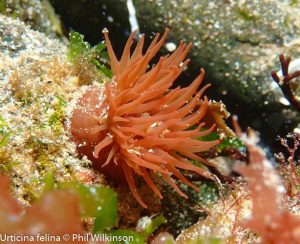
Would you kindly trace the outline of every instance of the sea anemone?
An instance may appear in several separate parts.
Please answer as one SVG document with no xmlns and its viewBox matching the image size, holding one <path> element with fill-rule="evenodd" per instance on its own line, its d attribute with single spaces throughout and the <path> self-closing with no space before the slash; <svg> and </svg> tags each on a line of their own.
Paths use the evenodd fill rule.
<svg viewBox="0 0 300 244">
<path fill-rule="evenodd" d="M 182 174 L 179 169 L 193 171 L 207 178 L 212 178 L 211 174 L 203 168 L 198 167 L 191 163 L 189 159 L 196 160 L 204 164 L 210 164 L 198 154 L 208 150 L 219 143 L 219 141 L 201 141 L 196 139 L 209 134 L 214 130 L 215 125 L 205 130 L 205 122 L 200 122 L 205 115 L 209 105 L 208 97 L 201 98 L 204 91 L 208 88 L 209 84 L 198 90 L 204 76 L 204 70 L 200 69 L 200 74 L 188 87 L 171 89 L 175 80 L 188 65 L 190 59 L 184 60 L 192 45 L 181 43 L 172 54 L 161 57 L 155 66 L 148 68 L 151 60 L 161 48 L 165 41 L 169 31 L 167 28 L 164 34 L 159 41 L 159 34 L 156 35 L 144 55 L 143 52 L 144 34 L 139 40 L 131 54 L 131 48 L 136 31 L 131 34 L 125 46 L 121 59 L 117 59 L 110 42 L 107 30 L 104 34 L 113 74 L 112 81 L 101 88 L 93 88 L 88 90 L 78 101 L 71 118 L 71 133 L 80 153 L 87 156 L 101 171 L 117 180 L 126 180 L 133 195 L 144 208 L 148 207 L 142 200 L 137 190 L 135 182 L 135 176 L 140 175 L 157 196 L 162 198 L 161 192 L 153 181 L 154 173 L 158 174 L 183 197 L 187 198 L 170 176 L 174 176 L 197 191 L 197 187 Z"/>
</svg>

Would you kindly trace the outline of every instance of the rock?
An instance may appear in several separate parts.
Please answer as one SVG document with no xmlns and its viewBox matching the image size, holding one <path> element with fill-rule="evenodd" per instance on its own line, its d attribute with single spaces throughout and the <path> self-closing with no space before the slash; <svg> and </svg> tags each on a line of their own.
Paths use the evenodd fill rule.
<svg viewBox="0 0 300 244">
<path fill-rule="evenodd" d="M 66 47 L 58 41 L 47 38 L 46 35 L 39 32 L 33 31 L 30 27 L 25 25 L 26 24 L 21 21 L 13 19 L 0 14 L 0 54 L 12 58 L 17 57 L 25 53 L 30 54 L 36 53 L 41 56 L 51 55 L 58 53 L 66 53 Z"/>
<path fill-rule="evenodd" d="M 164 183 L 162 185 L 162 192 L 164 197 L 162 200 L 162 210 L 163 214 L 167 220 L 168 226 L 166 230 L 175 236 L 178 236 L 181 232 L 183 230 L 191 226 L 201 220 L 205 219 L 207 215 L 206 208 L 219 199 L 219 190 L 217 185 L 213 182 L 209 182 L 193 181 L 193 182 L 201 191 L 197 192 L 180 182 L 176 182 L 184 193 L 188 195 L 188 199 L 184 199 L 175 192 L 171 187 Z"/>
<path fill-rule="evenodd" d="M 29 204 L 40 196 L 44 188 L 43 178 L 49 173 L 53 174 L 55 182 L 68 181 L 76 179 L 83 182 L 94 181 L 94 177 L 88 177 L 96 175 L 91 169 L 89 161 L 85 158 L 80 159 L 77 154 L 76 145 L 72 142 L 62 122 L 70 110 L 71 102 L 79 89 L 78 84 L 78 77 L 71 64 L 67 62 L 67 47 L 57 40 L 51 39 L 44 34 L 33 30 L 21 21 L 0 15 L 0 173 L 11 176 L 13 190 L 20 201 L 25 205 Z"/>
<path fill-rule="evenodd" d="M 60 21 L 58 17 L 56 16 L 54 11 L 48 0 L 25 0 L 27 1 L 21 0 L 0 0 L 0 13 L 10 17 L 19 19 L 19 20 L 23 21 L 32 28 L 39 31 L 44 33 L 52 37 L 62 36 L 63 35 Z"/>
</svg>

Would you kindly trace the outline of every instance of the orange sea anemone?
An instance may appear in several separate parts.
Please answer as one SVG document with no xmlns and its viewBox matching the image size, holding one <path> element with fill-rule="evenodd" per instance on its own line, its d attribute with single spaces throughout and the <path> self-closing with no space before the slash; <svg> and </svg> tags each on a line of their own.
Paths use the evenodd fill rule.
<svg viewBox="0 0 300 244">
<path fill-rule="evenodd" d="M 211 174 L 207 171 L 192 164 L 189 159 L 196 160 L 208 165 L 206 160 L 197 154 L 208 150 L 219 143 L 219 141 L 200 141 L 195 138 L 207 135 L 214 130 L 214 126 L 203 131 L 205 123 L 199 123 L 203 118 L 208 108 L 208 97 L 200 98 L 209 85 L 204 86 L 201 90 L 197 91 L 204 77 L 204 70 L 200 69 L 200 74 L 188 87 L 171 89 L 173 83 L 190 61 L 184 59 L 192 46 L 183 43 L 170 55 L 162 57 L 154 67 L 148 69 L 149 63 L 165 42 L 169 30 L 167 29 L 159 41 L 159 33 L 154 38 L 147 50 L 143 55 L 144 34 L 139 40 L 132 54 L 131 48 L 136 31 L 132 33 L 127 42 L 120 60 L 117 59 L 111 45 L 107 31 L 103 31 L 111 63 L 111 68 L 114 75 L 111 82 L 106 84 L 101 88 L 94 88 L 87 91 L 78 101 L 71 118 L 71 133 L 80 153 L 87 156 L 101 171 L 117 180 L 125 179 L 131 191 L 135 198 L 143 207 L 147 207 L 140 197 L 135 184 L 135 175 L 140 175 L 157 196 L 162 197 L 161 192 L 153 181 L 153 173 L 157 173 L 183 197 L 188 198 L 174 182 L 171 177 L 173 175 L 191 187 L 197 190 L 196 186 L 187 179 L 178 169 L 193 171 L 207 178 L 211 178 Z"/>
</svg>

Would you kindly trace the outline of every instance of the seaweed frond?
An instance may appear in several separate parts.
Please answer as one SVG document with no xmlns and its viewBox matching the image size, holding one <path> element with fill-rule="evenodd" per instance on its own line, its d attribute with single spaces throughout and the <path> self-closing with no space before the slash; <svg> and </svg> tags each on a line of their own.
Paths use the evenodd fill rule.
<svg viewBox="0 0 300 244">
<path fill-rule="evenodd" d="M 294 88 L 295 79 L 300 76 L 300 70 L 295 71 L 291 73 L 289 73 L 289 65 L 291 60 L 290 56 L 285 57 L 283 53 L 279 56 L 280 64 L 281 62 L 282 77 L 279 77 L 279 76 L 276 71 L 272 71 L 271 73 L 272 77 L 274 80 L 279 86 L 282 91 L 283 94 L 290 103 L 296 110 L 300 112 L 300 102 L 297 98 L 293 86 Z"/>
<path fill-rule="evenodd" d="M 299 230 L 300 226 L 300 218 L 289 212 L 288 209 L 283 209 L 282 206 L 285 191 L 278 173 L 271 163 L 266 157 L 263 149 L 256 145 L 258 139 L 255 135 L 254 131 L 249 130 L 247 135 L 242 132 L 235 117 L 233 121 L 236 133 L 243 139 L 248 151 L 248 155 L 249 165 L 238 167 L 237 171 L 245 177 L 248 183 L 248 186 L 252 200 L 252 216 L 244 225 L 259 235 L 262 239 L 262 243 L 300 243 L 300 234 Z"/>
</svg>

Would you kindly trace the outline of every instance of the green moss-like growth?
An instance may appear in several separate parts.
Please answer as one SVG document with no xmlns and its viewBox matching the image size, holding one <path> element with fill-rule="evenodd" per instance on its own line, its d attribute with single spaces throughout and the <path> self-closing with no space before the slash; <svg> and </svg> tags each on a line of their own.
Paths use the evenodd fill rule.
<svg viewBox="0 0 300 244">
<path fill-rule="evenodd" d="M 6 145 L 9 141 L 9 139 L 11 134 L 11 130 L 7 123 L 0 114 L 0 148 Z"/>
<path fill-rule="evenodd" d="M 4 5 L 6 4 L 5 1 L 6 0 L 0 0 L 0 12 L 1 14 L 5 13 L 6 6 Z"/>
<path fill-rule="evenodd" d="M 73 63 L 75 63 L 82 58 L 88 60 L 89 63 L 94 65 L 101 74 L 107 76 L 108 78 L 112 78 L 112 74 L 111 70 L 106 67 L 103 63 L 102 61 L 108 61 L 108 56 L 106 51 L 104 51 L 105 47 L 105 44 L 101 43 L 93 47 L 90 46 L 90 44 L 84 41 L 84 36 L 74 31 L 71 31 L 70 35 L 70 39 L 69 50 L 67 56 L 68 60 Z"/>
<path fill-rule="evenodd" d="M 0 172 L 2 171 L 3 173 L 7 173 L 11 171 L 12 170 L 14 166 L 16 166 L 20 164 L 19 162 L 12 162 L 8 161 L 7 162 L 8 158 L 2 157 L 1 154 L 2 154 L 0 150 Z"/>
<path fill-rule="evenodd" d="M 51 111 L 53 111 L 49 117 L 48 121 L 48 125 L 52 128 L 53 133 L 57 134 L 58 135 L 64 132 L 63 124 L 63 120 L 65 116 L 65 108 L 67 104 L 67 103 L 63 95 L 56 95 L 55 98 L 58 101 L 53 104 L 55 105 L 50 106 Z"/>
<path fill-rule="evenodd" d="M 224 155 L 224 152 L 227 150 L 235 150 L 241 152 L 245 151 L 245 146 L 243 142 L 237 137 L 227 136 L 225 138 L 221 139 L 219 134 L 215 132 L 213 132 L 208 135 L 201 137 L 198 138 L 198 140 L 202 141 L 206 141 L 221 140 L 221 143 L 216 146 L 215 149 L 214 156 Z M 198 162 L 192 161 L 195 164 L 199 166 L 203 165 L 202 164 Z M 202 154 L 207 157 L 209 156 L 209 152 L 206 152 Z M 227 154 L 225 153 L 225 154 L 226 156 Z"/>
<path fill-rule="evenodd" d="M 84 42 L 84 36 L 75 31 L 71 31 L 70 34 L 69 40 L 70 40 L 68 53 L 67 56 L 70 62 L 74 63 L 79 56 L 84 52 L 89 50 L 90 49 L 90 45 L 86 42 Z"/>
<path fill-rule="evenodd" d="M 187 239 L 186 244 L 221 244 L 225 243 L 224 240 L 217 238 L 213 238 L 213 237 L 211 238 L 198 238 L 190 240 L 188 240 Z"/>
</svg>

